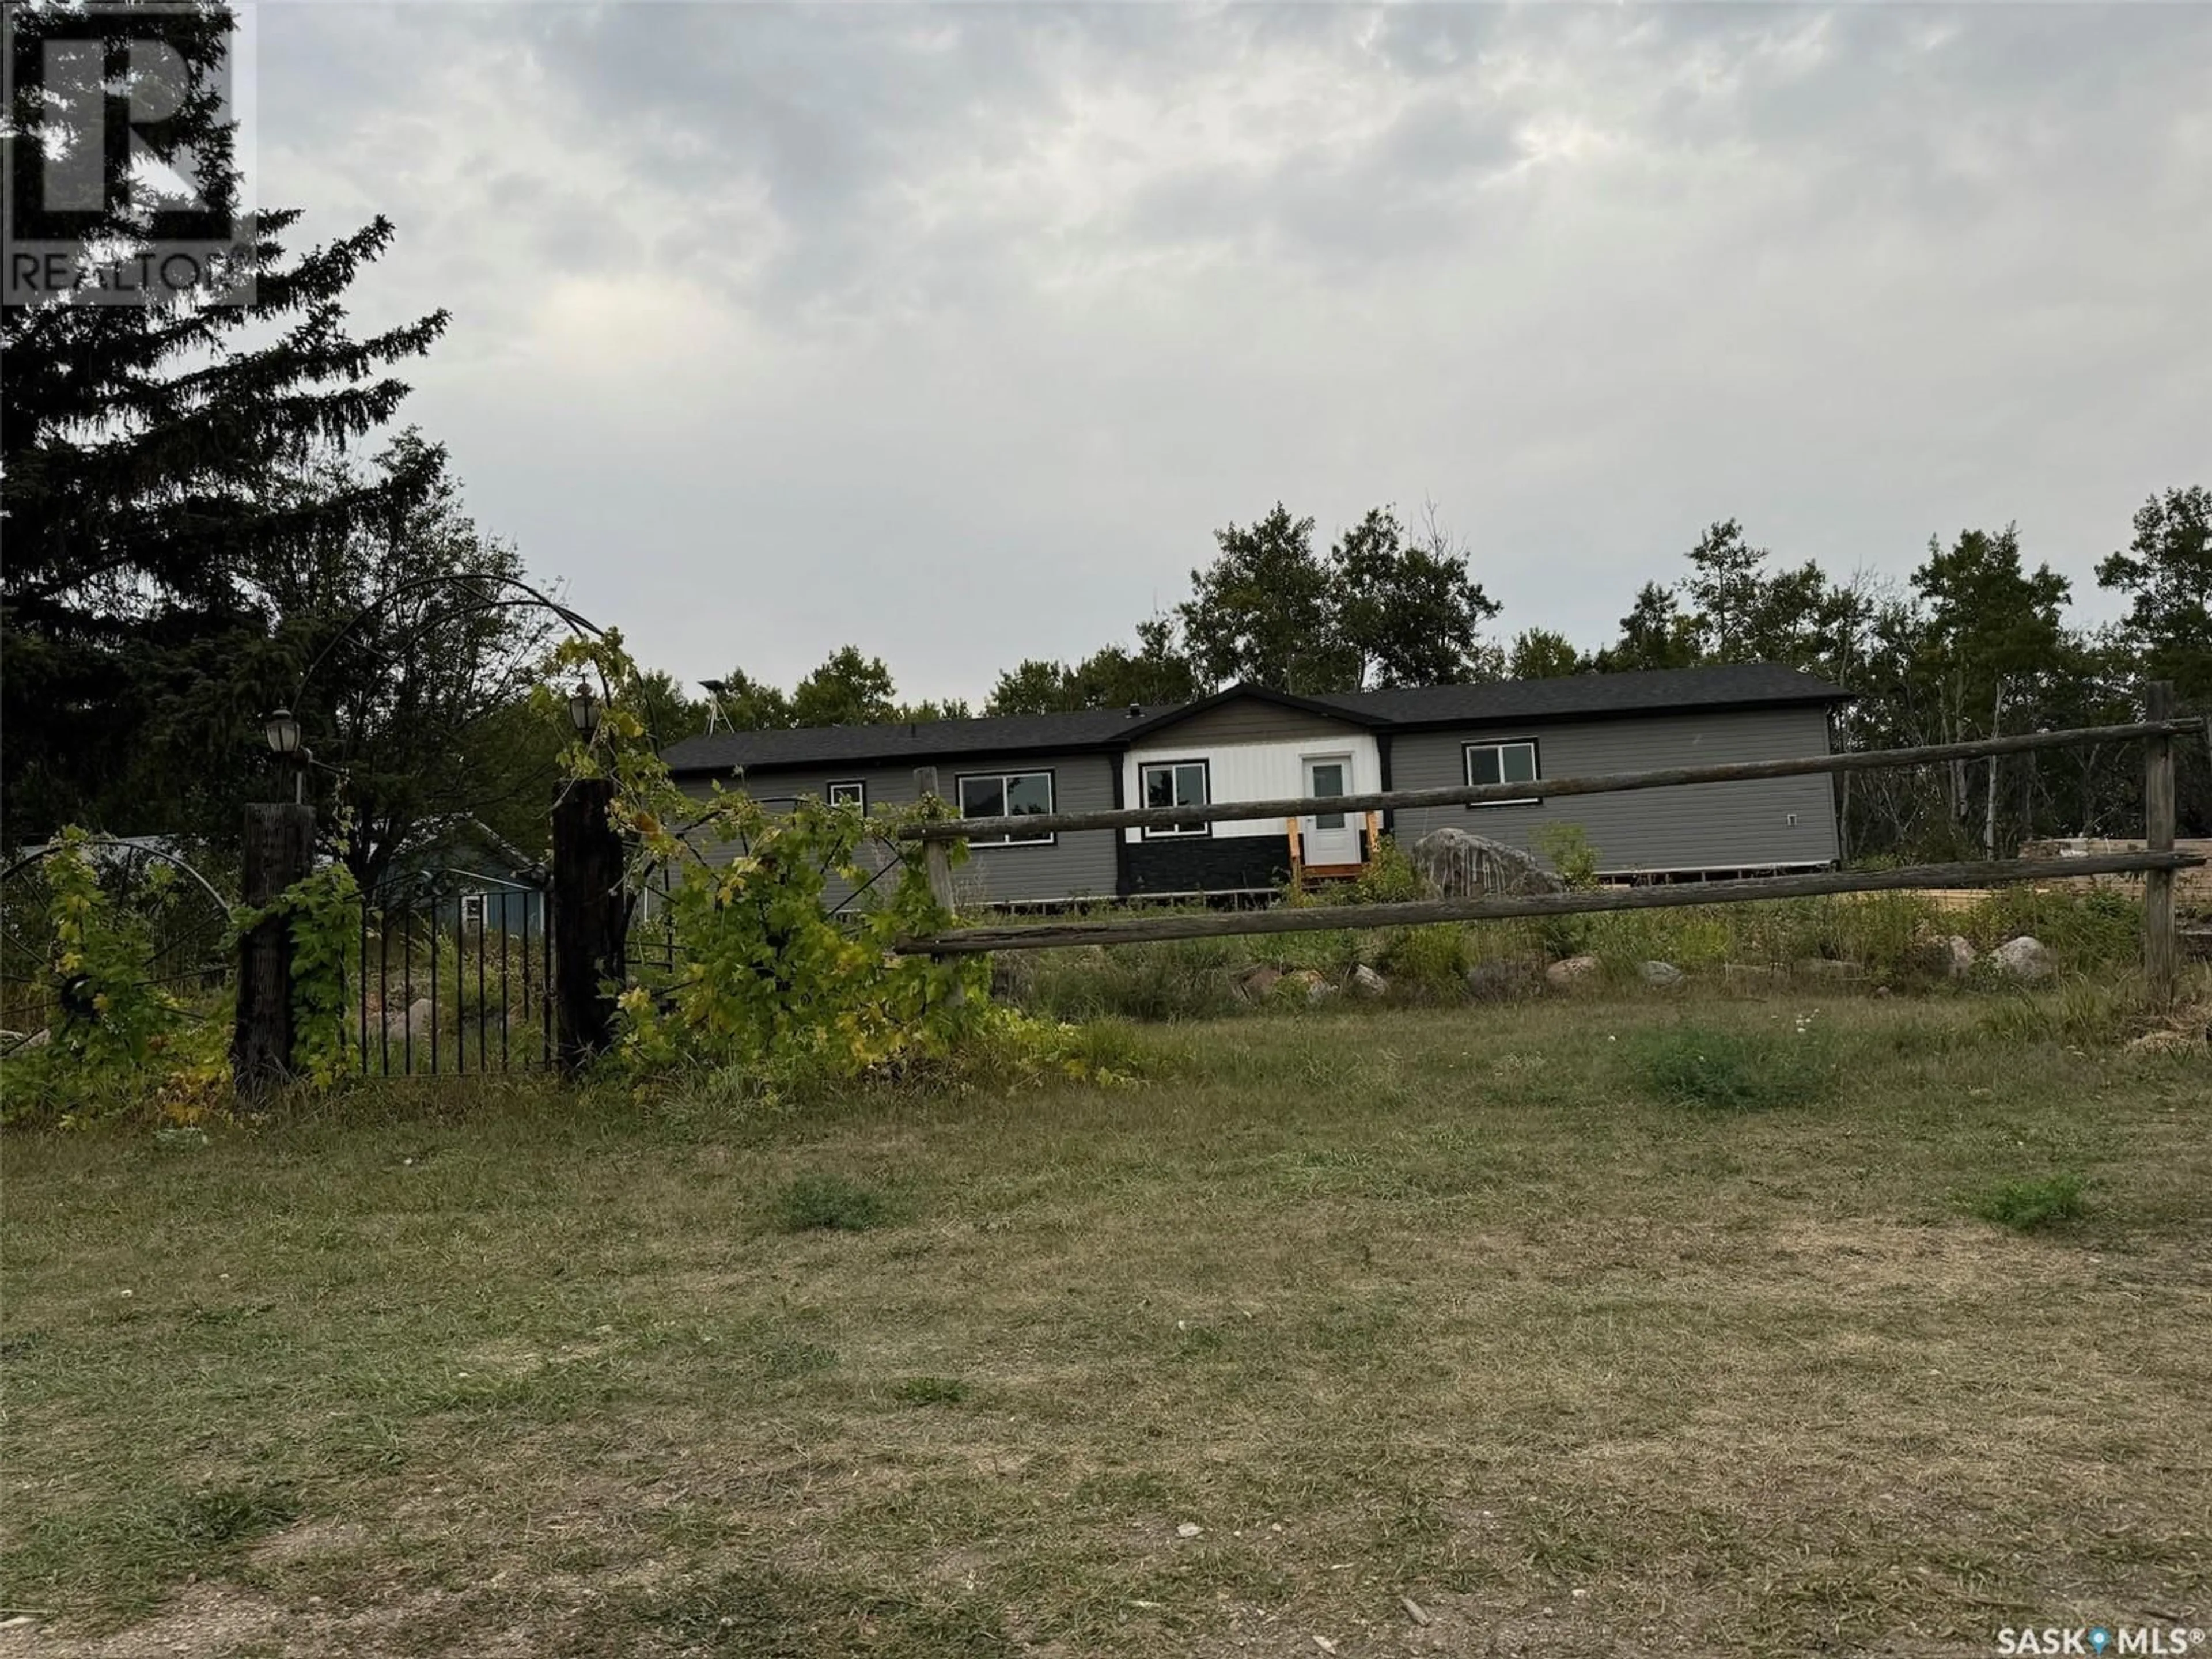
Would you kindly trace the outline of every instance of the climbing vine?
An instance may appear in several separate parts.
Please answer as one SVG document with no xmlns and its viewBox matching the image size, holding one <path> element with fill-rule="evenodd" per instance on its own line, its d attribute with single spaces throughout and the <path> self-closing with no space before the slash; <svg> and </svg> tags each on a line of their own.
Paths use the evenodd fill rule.
<svg viewBox="0 0 2212 1659">
<path fill-rule="evenodd" d="M 219 1007 L 194 1007 L 151 979 L 151 927 L 144 915 L 119 903 L 101 881 L 90 833 L 72 826 L 63 830 L 41 863 L 48 890 L 45 959 L 47 1024 L 11 1049 L 0 1085 L 0 1115 L 9 1121 L 45 1117 L 67 1124 L 153 1103 L 179 1121 L 202 1115 L 227 1085 L 225 1044 L 228 1028 Z M 157 895 L 176 880 L 173 870 L 157 865 L 145 878 Z"/>
<path fill-rule="evenodd" d="M 335 858 L 328 858 L 262 910 L 240 914 L 241 932 L 268 918 L 282 919 L 292 943 L 291 997 L 294 1021 L 293 1066 L 297 1077 L 316 1089 L 329 1090 L 347 1076 L 353 976 L 357 971 L 362 912 L 360 890 L 349 870 Z"/>
<path fill-rule="evenodd" d="M 988 962 L 977 958 L 937 959 L 897 950 L 901 939 L 937 930 L 951 920 L 930 889 L 920 843 L 898 838 L 902 824 L 942 805 L 863 811 L 810 799 L 774 812 L 738 790 L 717 787 L 703 799 L 679 789 L 653 750 L 632 702 L 638 672 L 615 634 L 564 642 L 551 653 L 534 698 L 544 717 L 568 726 L 568 687 L 578 673 L 595 678 L 610 695 L 594 734 L 570 741 L 563 757 L 568 776 L 611 779 L 611 821 L 630 841 L 636 884 L 656 874 L 676 946 L 671 966 L 632 969 L 618 996 L 618 1062 L 640 1079 L 699 1066 L 736 1067 L 763 1075 L 854 1076 L 890 1073 L 948 1056 L 966 1044 L 1020 1048 L 1044 1063 L 1060 1064 L 1058 1030 L 988 1005 Z M 833 877 L 860 892 L 858 900 L 835 912 L 827 897 Z"/>
<path fill-rule="evenodd" d="M 43 866 L 52 895 L 48 912 L 55 1015 L 50 1043 L 60 1053 L 95 1071 L 144 1068 L 161 1052 L 180 1020 L 180 1005 L 167 991 L 145 981 L 151 941 L 143 921 L 122 912 L 103 889 L 90 852 L 92 836 L 75 826 L 64 830 Z M 165 886 L 174 872 L 161 867 L 149 872 L 149 881 Z"/>
</svg>

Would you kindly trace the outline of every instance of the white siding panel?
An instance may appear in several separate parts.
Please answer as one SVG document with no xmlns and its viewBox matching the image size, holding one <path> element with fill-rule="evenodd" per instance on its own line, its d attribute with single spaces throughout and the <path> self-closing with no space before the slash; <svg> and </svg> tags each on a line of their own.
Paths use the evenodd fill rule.
<svg viewBox="0 0 2212 1659">
<path fill-rule="evenodd" d="M 1379 753 L 1374 737 L 1346 729 L 1290 739 L 1177 747 L 1166 741 L 1174 732 L 1163 732 L 1163 744 L 1131 750 L 1124 758 L 1124 798 L 1132 807 L 1144 805 L 1139 769 L 1146 764 L 1202 760 L 1209 763 L 1211 798 L 1215 803 L 1299 797 L 1305 793 L 1304 763 L 1308 757 L 1350 756 L 1350 791 L 1371 792 L 1382 787 Z M 1281 819 L 1220 821 L 1212 827 L 1215 836 L 1281 836 L 1285 831 Z M 1132 842 L 1143 839 L 1143 831 L 1133 829 L 1124 832 Z"/>
</svg>

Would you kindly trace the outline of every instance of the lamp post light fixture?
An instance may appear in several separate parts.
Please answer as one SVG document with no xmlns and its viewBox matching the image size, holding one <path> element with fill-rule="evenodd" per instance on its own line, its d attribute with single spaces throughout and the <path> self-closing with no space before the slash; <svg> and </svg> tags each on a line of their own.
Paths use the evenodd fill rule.
<svg viewBox="0 0 2212 1659">
<path fill-rule="evenodd" d="M 290 757 L 298 753 L 301 744 L 302 730 L 301 722 L 288 708 L 280 708 L 266 718 L 264 724 L 264 734 L 270 750 L 280 757 Z"/>
<path fill-rule="evenodd" d="M 264 737 L 270 750 L 283 763 L 291 766 L 295 771 L 295 805 L 304 804 L 307 773 L 313 762 L 312 751 L 302 744 L 302 722 L 288 708 L 280 707 L 264 720 Z"/>
<path fill-rule="evenodd" d="M 580 679 L 568 698 L 568 712 L 574 727 L 586 744 L 590 743 L 597 732 L 600 720 L 600 706 L 587 684 Z"/>
</svg>

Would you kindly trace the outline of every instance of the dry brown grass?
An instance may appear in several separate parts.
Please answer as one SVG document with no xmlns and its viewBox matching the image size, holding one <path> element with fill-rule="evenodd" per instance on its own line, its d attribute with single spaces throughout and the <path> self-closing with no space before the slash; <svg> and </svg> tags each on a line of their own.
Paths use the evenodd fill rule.
<svg viewBox="0 0 2212 1659">
<path fill-rule="evenodd" d="M 65 1138 L 12 1143 L 7 1191 L 7 1599 L 46 1627 L 0 1653 L 970 1655 L 1421 1653 L 1990 1652 L 2000 1626 L 2209 1615 L 2206 1516 L 2212 1510 L 2212 1070 L 2201 1053 L 2092 1048 L 1990 1036 L 1975 1004 L 1793 1000 L 1247 1019 L 1147 1038 L 1167 1076 L 1139 1088 L 951 1099 L 863 1097 L 781 1121 L 517 1097 L 445 1117 L 418 1100 L 366 1121 L 221 1137 L 204 1149 Z M 1758 1112 L 1704 1111 L 1651 1098 L 1637 1073 L 1644 1028 L 1685 1020 L 1742 1042 L 1789 1043 L 1807 1010 L 1845 1065 L 1830 1097 Z M 2087 1214 L 2057 1231 L 2020 1236 L 1969 1218 L 1964 1197 L 1985 1182 L 2061 1170 L 2086 1178 Z M 880 1193 L 890 1218 L 865 1231 L 786 1231 L 781 1194 L 815 1174 Z"/>
</svg>

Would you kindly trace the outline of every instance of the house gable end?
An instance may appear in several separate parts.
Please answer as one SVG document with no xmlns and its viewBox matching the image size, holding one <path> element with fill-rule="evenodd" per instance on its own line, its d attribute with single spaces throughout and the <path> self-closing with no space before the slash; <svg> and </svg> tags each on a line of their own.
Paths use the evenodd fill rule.
<svg viewBox="0 0 2212 1659">
<path fill-rule="evenodd" d="M 1388 723 L 1376 717 L 1256 686 L 1239 685 L 1183 708 L 1132 724 L 1127 735 L 1129 745 L 1151 750 L 1166 746 L 1277 741 L 1311 738 L 1322 738 L 1364 732 Z"/>
</svg>

